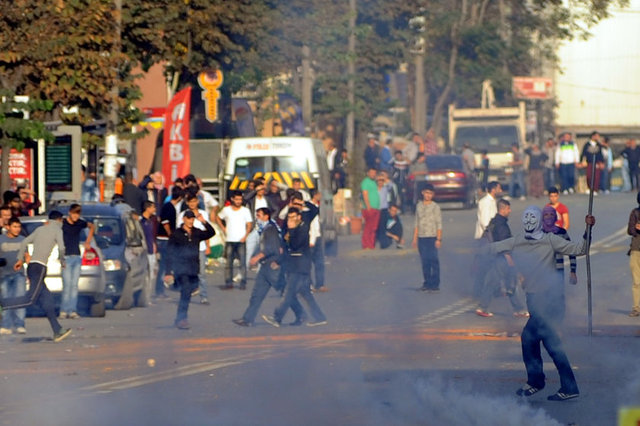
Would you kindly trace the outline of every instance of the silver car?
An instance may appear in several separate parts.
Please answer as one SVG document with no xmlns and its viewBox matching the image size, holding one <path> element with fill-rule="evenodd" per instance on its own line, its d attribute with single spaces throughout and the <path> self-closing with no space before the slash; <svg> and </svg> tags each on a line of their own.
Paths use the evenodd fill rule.
<svg viewBox="0 0 640 426">
<path fill-rule="evenodd" d="M 87 311 L 91 317 L 105 317 L 105 271 L 102 252 L 93 240 L 90 249 L 85 251 L 84 244 L 87 234 L 86 229 L 81 236 L 80 250 L 82 261 L 78 286 L 78 303 L 80 311 Z M 47 274 L 45 278 L 45 283 L 53 295 L 56 301 L 56 308 L 60 305 L 62 290 L 62 270 L 58 255 L 58 248 L 56 244 L 47 262 Z M 22 224 L 22 234 L 27 236 L 50 219 L 46 216 L 19 217 Z M 30 254 L 33 248 L 30 243 L 28 250 Z"/>
</svg>

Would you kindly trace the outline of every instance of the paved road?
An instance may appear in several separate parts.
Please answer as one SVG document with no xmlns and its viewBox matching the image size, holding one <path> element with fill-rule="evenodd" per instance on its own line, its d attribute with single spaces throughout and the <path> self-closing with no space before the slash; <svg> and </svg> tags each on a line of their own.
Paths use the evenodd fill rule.
<svg viewBox="0 0 640 426">
<path fill-rule="evenodd" d="M 43 318 L 27 319 L 28 337 L 11 336 L 0 339 L 0 424 L 15 425 L 145 424 L 287 425 L 310 424 L 546 425 L 559 424 L 599 425 L 614 424 L 618 406 L 640 404 L 640 375 L 636 366 L 640 345 L 640 320 L 626 316 L 630 306 L 627 239 L 622 230 L 636 198 L 625 193 L 596 198 L 594 210 L 597 220 L 592 251 L 594 337 L 587 336 L 587 297 L 584 259 L 579 261 L 580 284 L 567 287 L 568 310 L 564 340 L 582 392 L 580 399 L 560 404 L 545 401 L 560 386 L 552 364 L 545 361 L 549 388 L 525 402 L 513 395 L 525 378 L 518 335 L 525 321 L 512 318 L 507 299 L 494 300 L 491 309 L 496 315 L 489 319 L 477 317 L 470 297 L 470 269 L 475 211 L 445 210 L 444 244 L 441 250 L 442 292 L 428 295 L 415 290 L 421 284 L 418 258 L 414 249 L 361 252 L 356 235 L 341 238 L 341 258 L 329 259 L 327 270 L 329 292 L 316 297 L 330 320 L 325 327 L 284 327 L 276 329 L 260 321 L 252 328 L 241 328 L 232 323 L 245 309 L 250 292 L 216 290 L 222 279 L 220 270 L 210 276 L 211 307 L 194 304 L 190 307 L 191 330 L 184 332 L 172 327 L 177 297 L 148 308 L 108 312 L 105 319 L 65 320 L 75 330 L 72 338 L 58 345 L 46 340 L 49 330 Z M 571 211 L 573 239 L 581 238 L 588 197 L 576 195 L 564 198 Z M 518 227 L 520 213 L 529 202 L 513 201 L 512 228 Z M 269 314 L 279 299 L 271 293 L 261 311 Z M 406 216 L 405 229 L 412 228 L 412 218 Z"/>
</svg>

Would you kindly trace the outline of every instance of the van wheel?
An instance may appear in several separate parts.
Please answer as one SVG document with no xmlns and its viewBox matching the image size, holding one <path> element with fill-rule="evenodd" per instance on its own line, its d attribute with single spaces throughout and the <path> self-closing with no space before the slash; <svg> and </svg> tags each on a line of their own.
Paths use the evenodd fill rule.
<svg viewBox="0 0 640 426">
<path fill-rule="evenodd" d="M 93 298 L 89 300 L 90 305 L 89 306 L 89 313 L 91 317 L 104 317 L 106 313 L 105 302 L 104 298 L 100 299 L 99 301 L 94 298 Z"/>
</svg>

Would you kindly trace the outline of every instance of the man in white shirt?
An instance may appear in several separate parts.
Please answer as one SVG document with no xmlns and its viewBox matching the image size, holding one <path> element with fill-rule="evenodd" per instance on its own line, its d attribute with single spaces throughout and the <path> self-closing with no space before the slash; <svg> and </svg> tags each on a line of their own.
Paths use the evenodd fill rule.
<svg viewBox="0 0 640 426">
<path fill-rule="evenodd" d="M 248 208 L 243 206 L 243 197 L 241 191 L 233 191 L 230 197 L 231 205 L 224 207 L 215 219 L 217 223 L 226 235 L 225 252 L 225 285 L 223 289 L 233 289 L 233 265 L 234 259 L 238 259 L 240 263 L 240 270 L 242 276 L 239 289 L 246 289 L 247 272 L 246 253 L 246 240 L 253 227 L 253 221 L 251 213 Z"/>
<path fill-rule="evenodd" d="M 198 274 L 199 282 L 199 287 L 200 303 L 204 305 L 209 305 L 207 288 L 206 269 L 206 257 L 210 250 L 209 244 L 209 240 L 204 240 L 199 242 L 199 270 Z M 196 218 L 194 220 L 193 227 L 201 230 L 206 231 L 204 224 L 199 220 L 197 218 L 202 217 L 206 219 L 208 217 L 206 211 L 198 208 L 199 200 L 196 194 L 190 193 L 185 196 L 185 202 L 187 206 L 187 210 L 183 211 L 178 215 L 176 223 L 176 228 L 179 228 L 184 223 L 184 214 L 188 211 L 192 211 Z M 207 222 L 211 223 L 208 219 Z"/>
<path fill-rule="evenodd" d="M 501 184 L 496 181 L 490 181 L 487 186 L 487 194 L 479 200 L 477 210 L 477 220 L 474 238 L 478 241 L 478 245 L 482 244 L 483 236 L 491 220 L 498 213 L 496 197 L 502 192 Z M 484 284 L 484 279 L 489 269 L 492 260 L 489 256 L 482 254 L 476 254 L 474 262 L 474 284 L 473 291 L 474 297 L 479 298 L 482 292 Z"/>
</svg>

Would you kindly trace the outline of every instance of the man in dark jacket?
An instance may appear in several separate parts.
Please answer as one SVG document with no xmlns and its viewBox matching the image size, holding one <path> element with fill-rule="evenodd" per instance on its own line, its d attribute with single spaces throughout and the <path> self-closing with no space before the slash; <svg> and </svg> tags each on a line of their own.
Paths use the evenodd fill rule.
<svg viewBox="0 0 640 426">
<path fill-rule="evenodd" d="M 199 286 L 199 245 L 201 241 L 210 239 L 215 235 L 215 231 L 204 217 L 200 213 L 197 218 L 204 226 L 206 230 L 201 230 L 194 227 L 196 216 L 193 211 L 188 210 L 184 213 L 182 226 L 172 233 L 169 240 L 166 263 L 167 273 L 166 280 L 174 279 L 175 284 L 180 290 L 180 297 L 175 324 L 178 329 L 186 329 L 190 328 L 187 318 L 187 314 L 192 292 Z"/>
<path fill-rule="evenodd" d="M 241 326 L 251 326 L 254 322 L 260 307 L 270 288 L 277 286 L 278 281 L 281 268 L 281 257 L 283 253 L 281 241 L 280 232 L 275 222 L 271 220 L 271 214 L 268 208 L 262 207 L 257 210 L 255 215 L 256 221 L 256 229 L 260 236 L 259 250 L 257 254 L 250 259 L 250 265 L 255 266 L 259 264 L 260 268 L 256 277 L 254 287 L 250 299 L 249 305 L 240 319 L 234 319 L 233 322 Z"/>
<path fill-rule="evenodd" d="M 311 221 L 319 212 L 319 208 L 310 202 L 305 203 L 308 210 L 302 211 L 304 204 L 299 200 L 295 200 L 298 204 L 288 209 L 287 218 L 287 228 L 284 239 L 286 244 L 286 284 L 285 291 L 280 303 L 272 316 L 262 315 L 264 320 L 275 327 L 279 326 L 288 309 L 299 303 L 297 298 L 298 294 L 302 297 L 314 319 L 312 322 L 307 322 L 307 326 L 315 326 L 327 324 L 326 317 L 316 302 L 309 285 L 310 279 L 311 259 L 309 241 L 309 230 Z"/>
<path fill-rule="evenodd" d="M 515 317 L 528 317 L 529 315 L 525 309 L 523 299 L 517 285 L 517 280 L 516 273 L 513 261 L 509 253 L 501 253 L 493 257 L 491 266 L 485 277 L 483 289 L 479 298 L 479 306 L 475 314 L 484 317 L 490 317 L 494 315 L 488 309 L 491 300 L 500 289 L 509 295 Z M 498 206 L 498 212 L 490 222 L 487 228 L 488 236 L 491 242 L 501 241 L 513 236 L 508 223 L 508 218 L 511 212 L 510 202 L 504 199 L 500 199 L 497 204 Z"/>
</svg>

